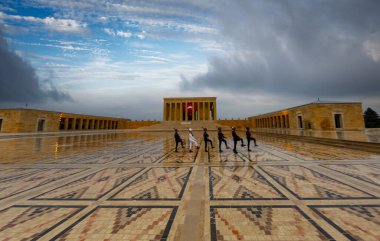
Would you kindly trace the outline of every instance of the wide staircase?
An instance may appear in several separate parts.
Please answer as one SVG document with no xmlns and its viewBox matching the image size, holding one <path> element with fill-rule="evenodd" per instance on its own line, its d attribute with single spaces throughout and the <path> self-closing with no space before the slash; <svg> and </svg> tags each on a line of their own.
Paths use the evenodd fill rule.
<svg viewBox="0 0 380 241">
<path fill-rule="evenodd" d="M 202 128 L 206 128 L 211 131 L 215 130 L 219 127 L 222 127 L 214 121 L 186 121 L 182 122 L 178 121 L 165 121 L 158 124 L 153 125 L 140 128 L 137 130 L 158 131 L 165 131 L 172 130 L 175 128 L 179 130 L 187 130 L 191 128 L 195 131 L 199 131 L 204 129 Z"/>
</svg>

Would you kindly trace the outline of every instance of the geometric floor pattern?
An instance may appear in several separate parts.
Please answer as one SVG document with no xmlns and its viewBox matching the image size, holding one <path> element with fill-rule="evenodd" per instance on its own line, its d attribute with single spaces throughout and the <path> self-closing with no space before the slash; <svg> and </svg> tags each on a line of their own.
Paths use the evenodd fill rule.
<svg viewBox="0 0 380 241">
<path fill-rule="evenodd" d="M 216 147 L 205 152 L 204 145 L 200 140 L 200 149 L 194 149 L 190 154 L 188 143 L 176 153 L 173 133 L 155 132 L 126 132 L 75 133 L 33 137 L 23 136 L 12 138 L 0 137 L 0 240 L 89 240 L 93 241 L 116 240 L 205 240 L 209 241 L 226 240 L 380 240 L 380 156 L 373 153 L 256 135 L 259 147 L 251 147 L 252 152 L 238 145 L 238 155 L 223 147 L 223 152 L 219 153 L 215 131 L 209 133 Z M 202 133 L 194 131 L 195 137 L 202 141 Z M 226 133 L 228 145 L 232 146 L 230 133 Z M 184 138 L 188 133 L 180 131 Z"/>
<path fill-rule="evenodd" d="M 283 195 L 260 174 L 255 169 L 250 166 L 237 167 L 235 166 L 223 166 L 219 167 L 210 167 L 209 173 L 210 177 L 210 190 L 211 200 L 250 200 L 257 199 L 255 200 L 287 199 Z"/>
<path fill-rule="evenodd" d="M 103 196 L 110 191 L 116 187 L 120 185 L 139 172 L 144 168 L 122 167 L 116 168 L 107 168 L 78 179 L 74 181 L 52 190 L 42 194 L 33 199 L 40 200 L 96 200 Z"/>
<path fill-rule="evenodd" d="M 129 199 L 134 200 L 180 200 L 182 196 L 188 180 L 191 171 L 191 167 L 154 167 L 139 176 L 132 182 L 115 194 L 110 200 L 125 200 Z"/>
<path fill-rule="evenodd" d="M 261 169 L 263 170 L 285 188 L 299 199 L 341 199 L 364 198 L 375 198 L 374 196 L 331 177 L 305 167 L 296 165 L 277 165 L 275 166 L 262 166 Z"/>
<path fill-rule="evenodd" d="M 13 206 L 0 211 L 0 226 L 1 240 L 35 240 L 42 237 L 53 228 L 71 217 L 80 211 L 84 207 L 66 206 Z"/>
<path fill-rule="evenodd" d="M 296 207 L 286 206 L 273 207 L 269 206 L 211 206 L 211 240 L 258 240 L 271 240 L 275 241 L 290 240 L 297 240 L 301 241 L 306 240 L 330 240 L 333 238 L 313 222 L 309 217 Z"/>
<path fill-rule="evenodd" d="M 176 207 L 152 207 L 148 206 L 144 207 L 122 206 L 116 206 L 106 207 L 99 206 L 66 229 L 57 235 L 54 239 L 63 241 L 66 240 L 166 240 L 172 224 L 176 211 Z M 144 223 L 140 221 L 144 219 Z"/>
<path fill-rule="evenodd" d="M 380 236 L 380 205 L 364 205 L 360 206 L 350 205 L 346 205 L 344 206 L 314 206 L 313 210 L 317 213 L 324 219 L 337 229 L 342 232 L 345 236 L 351 240 L 360 240 L 375 241 L 379 240 Z"/>
</svg>

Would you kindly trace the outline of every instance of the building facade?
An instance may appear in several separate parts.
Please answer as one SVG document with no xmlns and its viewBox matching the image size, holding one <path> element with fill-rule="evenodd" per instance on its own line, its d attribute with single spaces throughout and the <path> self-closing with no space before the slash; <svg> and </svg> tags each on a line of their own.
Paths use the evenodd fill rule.
<svg viewBox="0 0 380 241">
<path fill-rule="evenodd" d="M 322 102 L 318 101 L 303 105 L 269 113 L 251 117 L 248 118 L 250 125 L 256 128 L 283 129 L 301 129 L 324 130 L 362 130 L 365 128 L 362 108 L 362 104 L 357 102 L 348 102 L 344 103 L 334 102 Z"/>
<path fill-rule="evenodd" d="M 180 97 L 176 98 L 164 98 L 163 113 L 163 120 L 166 121 L 213 121 L 217 120 L 216 97 Z"/>
<path fill-rule="evenodd" d="M 32 132 L 52 132 L 59 131 L 82 130 L 97 130 L 120 129 L 126 129 L 129 121 L 128 119 L 97 116 L 77 114 L 57 112 L 41 110 L 27 109 L 0 109 L 0 132 L 3 133 Z"/>
</svg>

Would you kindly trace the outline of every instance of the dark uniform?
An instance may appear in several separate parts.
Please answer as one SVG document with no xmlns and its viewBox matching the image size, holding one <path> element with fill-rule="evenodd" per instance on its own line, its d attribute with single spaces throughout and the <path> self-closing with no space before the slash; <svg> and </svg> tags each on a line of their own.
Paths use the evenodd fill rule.
<svg viewBox="0 0 380 241">
<path fill-rule="evenodd" d="M 181 143 L 182 148 L 184 148 L 184 144 L 182 139 L 181 138 L 178 133 L 178 131 L 179 130 L 175 129 L 175 133 L 174 135 L 176 144 L 175 151 L 176 152 L 177 152 L 178 144 L 179 143 Z"/>
<path fill-rule="evenodd" d="M 246 135 L 248 146 L 248 151 L 252 151 L 250 149 L 250 141 L 253 140 L 254 142 L 254 146 L 258 146 L 256 143 L 256 139 L 251 136 L 250 128 L 248 127 L 246 127 Z"/>
<path fill-rule="evenodd" d="M 230 149 L 229 148 L 227 144 L 227 142 L 223 133 L 222 132 L 221 128 L 219 126 L 218 130 L 218 134 L 219 146 L 219 152 L 222 152 L 221 147 L 222 142 L 224 142 L 226 147 L 226 149 Z"/>
<path fill-rule="evenodd" d="M 241 141 L 241 146 L 243 147 L 245 146 L 242 138 L 237 135 L 236 130 L 235 128 L 232 128 L 232 134 L 234 143 L 234 147 L 233 152 L 236 153 L 237 153 L 236 146 L 238 141 Z"/>
<path fill-rule="evenodd" d="M 205 147 L 205 151 L 208 152 L 207 147 L 209 141 L 212 147 L 213 149 L 214 147 L 212 142 L 209 138 L 209 134 L 208 136 L 207 130 L 208 129 L 204 128 L 204 132 L 203 136 L 204 136 Z"/>
</svg>

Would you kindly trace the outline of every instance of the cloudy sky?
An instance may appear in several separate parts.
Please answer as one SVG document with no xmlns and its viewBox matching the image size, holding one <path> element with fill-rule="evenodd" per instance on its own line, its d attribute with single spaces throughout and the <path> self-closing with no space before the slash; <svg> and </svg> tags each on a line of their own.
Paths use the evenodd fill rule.
<svg viewBox="0 0 380 241">
<path fill-rule="evenodd" d="M 162 97 L 191 96 L 217 96 L 219 118 L 241 118 L 314 101 L 318 98 L 325 101 L 363 101 L 363 108 L 371 107 L 380 113 L 380 0 L 309 0 L 243 0 L 239 1 L 209 0 L 150 0 L 144 1 L 72 0 L 2 0 L 0 6 L 0 107 L 29 107 L 69 112 L 116 116 L 134 119 L 162 119 Z"/>
</svg>

